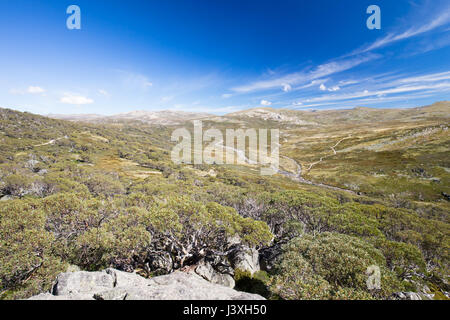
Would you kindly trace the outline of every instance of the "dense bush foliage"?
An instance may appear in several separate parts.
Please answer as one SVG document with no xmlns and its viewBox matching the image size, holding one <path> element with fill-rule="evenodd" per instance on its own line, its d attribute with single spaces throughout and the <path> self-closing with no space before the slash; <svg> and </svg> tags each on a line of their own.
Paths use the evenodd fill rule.
<svg viewBox="0 0 450 320">
<path fill-rule="evenodd" d="M 9 297 L 26 297 L 44 289 L 48 289 L 55 276 L 65 268 L 62 261 L 58 256 L 54 255 L 52 246 L 55 242 L 55 238 L 52 233 L 47 231 L 45 227 L 46 218 L 44 213 L 34 201 L 24 201 L 14 200 L 8 202 L 0 207 L 0 289 L 3 296 Z"/>
<path fill-rule="evenodd" d="M 204 204 L 193 200 L 185 196 L 173 196 L 161 201 L 139 193 L 106 201 L 93 198 L 82 198 L 72 193 L 59 193 L 39 200 L 18 200 L 8 201 L 0 206 L 1 265 L 0 274 L 2 291 L 21 289 L 26 284 L 25 288 L 33 293 L 43 289 L 47 289 L 56 272 L 62 270 L 62 261 L 79 266 L 86 270 L 95 270 L 111 266 L 125 270 L 132 271 L 139 267 L 144 268 L 151 255 L 166 251 L 172 256 L 174 267 L 181 268 L 187 263 L 194 263 L 208 254 L 224 254 L 227 248 L 227 239 L 237 235 L 245 245 L 256 246 L 267 245 L 273 237 L 265 223 L 240 216 L 234 209 L 211 202 Z M 45 274 L 45 279 L 38 279 L 41 274 Z M 16 297 L 24 295 L 21 291 Z"/>
<path fill-rule="evenodd" d="M 382 253 L 374 247 L 366 242 L 354 237 L 341 234 L 325 232 L 315 236 L 307 235 L 291 240 L 285 247 L 280 264 L 272 282 L 273 291 L 285 299 L 369 299 L 376 296 L 385 297 L 400 289 L 400 284 L 393 273 L 387 270 L 385 259 Z M 368 290 L 366 270 L 371 266 L 378 266 L 381 271 L 381 289 L 372 291 Z"/>
</svg>

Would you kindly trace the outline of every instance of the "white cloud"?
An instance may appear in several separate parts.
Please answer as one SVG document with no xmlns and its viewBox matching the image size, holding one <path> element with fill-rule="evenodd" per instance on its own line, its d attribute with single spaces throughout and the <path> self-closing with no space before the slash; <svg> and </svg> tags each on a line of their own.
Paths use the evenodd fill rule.
<svg viewBox="0 0 450 320">
<path fill-rule="evenodd" d="M 222 98 L 226 98 L 225 99 L 232 97 L 232 94 L 222 94 Z"/>
<path fill-rule="evenodd" d="M 339 84 L 342 86 L 346 86 L 356 84 L 359 82 L 355 80 L 342 80 L 338 82 L 340 83 Z"/>
<path fill-rule="evenodd" d="M 320 83 L 323 83 L 329 80 L 327 79 L 316 79 L 318 80 L 314 80 L 309 83 L 305 85 L 304 85 L 294 88 L 294 90 L 297 90 L 309 88 L 314 86 Z"/>
<path fill-rule="evenodd" d="M 38 94 L 45 95 L 43 94 L 47 91 L 41 87 L 37 86 L 29 86 L 26 90 L 12 89 L 9 92 L 12 94 L 17 95 L 34 94 Z"/>
<path fill-rule="evenodd" d="M 272 105 L 272 102 L 265 100 L 261 100 L 260 104 L 264 106 L 268 106 Z"/>
<path fill-rule="evenodd" d="M 109 92 L 105 91 L 107 90 L 100 89 L 99 91 L 98 89 L 98 93 L 101 95 L 106 96 L 104 97 L 108 97 L 110 96 Z"/>
<path fill-rule="evenodd" d="M 330 88 L 328 88 L 328 91 L 335 92 L 335 91 L 339 91 L 340 89 L 340 87 L 338 86 L 334 86 Z"/>
<path fill-rule="evenodd" d="M 95 101 L 91 99 L 83 96 L 74 95 L 70 94 L 64 94 L 66 95 L 60 98 L 60 102 L 65 104 L 80 105 L 92 104 Z"/>
<path fill-rule="evenodd" d="M 284 85 L 283 86 L 283 90 L 284 92 L 288 92 L 292 90 L 292 89 L 291 85 L 287 84 L 286 84 Z"/>
<path fill-rule="evenodd" d="M 340 87 L 338 86 L 334 86 L 329 88 L 328 89 L 324 83 L 321 83 L 319 87 L 320 90 L 323 91 L 328 91 L 332 92 L 340 90 Z"/>
<path fill-rule="evenodd" d="M 45 92 L 46 91 L 42 88 L 38 86 L 29 86 L 27 90 L 28 93 L 33 94 L 40 94 Z"/>
</svg>

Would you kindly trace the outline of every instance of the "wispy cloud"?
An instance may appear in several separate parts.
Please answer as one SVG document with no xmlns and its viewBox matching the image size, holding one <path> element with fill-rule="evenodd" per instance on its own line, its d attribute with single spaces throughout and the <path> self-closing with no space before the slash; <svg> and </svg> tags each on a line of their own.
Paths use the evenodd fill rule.
<svg viewBox="0 0 450 320">
<path fill-rule="evenodd" d="M 265 100 L 261 100 L 260 104 L 264 106 L 268 106 L 272 105 L 272 102 Z"/>
<path fill-rule="evenodd" d="M 450 85 L 449 81 L 444 83 L 433 84 L 427 85 L 408 85 L 390 88 L 388 89 L 373 91 L 366 90 L 362 91 L 337 95 L 333 94 L 310 98 L 306 99 L 305 102 L 309 102 L 340 101 L 350 100 L 360 98 L 375 96 L 381 96 L 385 95 L 411 92 L 431 90 L 444 90 L 446 91 L 450 89 Z"/>
<path fill-rule="evenodd" d="M 223 114 L 230 113 L 247 109 L 251 106 L 247 105 L 236 105 L 220 107 L 212 106 L 204 106 L 200 105 L 192 106 L 194 105 L 176 104 L 178 105 L 174 105 L 171 109 L 170 107 L 169 110 L 179 111 L 194 112 L 198 112 L 214 114 Z"/>
<path fill-rule="evenodd" d="M 12 89 L 11 88 L 10 93 L 15 95 L 34 94 L 43 94 L 47 91 L 46 90 L 39 86 L 29 86 L 28 88 L 24 90 L 16 89 Z"/>
<path fill-rule="evenodd" d="M 426 98 L 432 96 L 432 94 L 408 94 L 404 95 L 399 95 L 391 97 L 381 96 L 370 97 L 366 98 L 342 102 L 331 102 L 329 101 L 316 103 L 296 104 L 291 105 L 290 109 L 313 109 L 317 108 L 338 109 L 347 109 L 352 108 L 356 106 L 369 105 L 398 101 L 407 101 L 411 99 Z"/>
<path fill-rule="evenodd" d="M 326 83 L 329 80 L 327 79 L 316 79 L 318 80 L 314 80 L 307 84 L 296 87 L 292 90 L 296 90 L 306 89 L 317 85 Z"/>
<path fill-rule="evenodd" d="M 423 82 L 433 82 L 445 80 L 450 80 L 450 71 L 445 72 L 430 74 L 419 76 L 403 78 L 398 80 L 399 83 Z"/>
<path fill-rule="evenodd" d="M 370 82 L 366 81 L 356 80 L 354 85 L 344 89 L 339 89 L 344 93 L 330 93 L 306 97 L 302 99 L 292 100 L 285 102 L 290 108 L 299 109 L 328 107 L 333 109 L 343 106 L 350 106 L 381 103 L 392 101 L 407 101 L 439 95 L 448 95 L 450 92 L 450 71 L 437 73 L 421 74 L 413 76 L 407 76 L 388 74 L 377 75 L 372 77 Z M 332 91 L 333 87 L 326 87 L 324 84 L 323 91 Z"/>
<path fill-rule="evenodd" d="M 29 86 L 27 90 L 28 93 L 33 94 L 40 94 L 45 92 L 45 89 L 42 88 L 38 86 Z"/>
<path fill-rule="evenodd" d="M 142 74 L 123 70 L 115 70 L 119 73 L 123 83 L 126 87 L 128 87 L 132 89 L 139 89 L 146 90 L 151 87 L 153 86 L 153 84 L 147 76 Z"/>
<path fill-rule="evenodd" d="M 278 88 L 285 89 L 287 85 L 291 86 L 309 82 L 313 80 L 328 76 L 351 69 L 357 66 L 380 57 L 380 55 L 370 54 L 360 56 L 346 59 L 341 59 L 325 63 L 318 66 L 310 72 L 298 72 L 292 73 L 276 78 L 254 82 L 247 85 L 244 85 L 232 88 L 233 92 L 246 93 L 259 90 Z"/>
<path fill-rule="evenodd" d="M 66 93 L 63 97 L 60 98 L 60 102 L 65 104 L 78 105 L 83 105 L 90 104 L 94 103 L 94 100 L 91 99 L 83 96 Z"/>
<path fill-rule="evenodd" d="M 99 94 L 103 96 L 108 97 L 110 96 L 109 92 L 103 89 L 99 89 L 98 91 L 98 95 Z"/>
<path fill-rule="evenodd" d="M 420 35 L 446 25 L 450 23 L 450 5 L 441 10 L 437 15 L 430 18 L 428 20 L 425 24 L 420 25 L 420 22 L 415 21 L 415 24 L 419 24 L 419 26 L 415 26 L 408 29 L 404 31 L 398 32 L 392 32 L 370 44 L 353 51 L 350 55 L 357 55 L 377 49 L 386 46 L 395 42 L 399 41 Z"/>
</svg>

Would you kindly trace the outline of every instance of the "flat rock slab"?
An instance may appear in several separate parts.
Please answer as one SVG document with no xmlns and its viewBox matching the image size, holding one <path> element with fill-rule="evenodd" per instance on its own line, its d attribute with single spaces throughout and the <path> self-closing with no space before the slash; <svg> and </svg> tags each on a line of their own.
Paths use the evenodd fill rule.
<svg viewBox="0 0 450 320">
<path fill-rule="evenodd" d="M 144 278 L 134 273 L 128 273 L 113 269 L 105 269 L 107 270 L 96 272 L 87 272 L 83 271 L 63 273 L 58 276 L 50 293 L 43 293 L 29 299 L 32 300 L 264 300 L 263 296 L 237 291 L 228 287 L 208 282 L 201 277 L 195 274 L 177 271 L 168 275 L 160 276 L 149 279 Z"/>
</svg>

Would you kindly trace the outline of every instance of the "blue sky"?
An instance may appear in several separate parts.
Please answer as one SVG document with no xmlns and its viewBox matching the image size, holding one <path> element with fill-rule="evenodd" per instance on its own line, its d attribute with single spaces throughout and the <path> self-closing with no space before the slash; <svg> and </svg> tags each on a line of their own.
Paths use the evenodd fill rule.
<svg viewBox="0 0 450 320">
<path fill-rule="evenodd" d="M 261 106 L 296 109 L 338 109 L 358 106 L 379 107 L 413 107 L 450 99 L 450 3 L 446 0 L 363 0 L 269 1 L 257 0 L 189 0 L 182 1 L 54 0 L 0 0 L 0 106 L 42 114 L 55 113 L 67 114 L 84 113 L 113 114 L 135 110 L 162 110 L 167 109 L 221 114 Z M 82 30 L 68 30 L 66 26 L 66 7 L 75 3 L 81 8 Z M 368 30 L 366 8 L 373 3 L 381 8 L 381 30 Z"/>
</svg>

